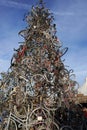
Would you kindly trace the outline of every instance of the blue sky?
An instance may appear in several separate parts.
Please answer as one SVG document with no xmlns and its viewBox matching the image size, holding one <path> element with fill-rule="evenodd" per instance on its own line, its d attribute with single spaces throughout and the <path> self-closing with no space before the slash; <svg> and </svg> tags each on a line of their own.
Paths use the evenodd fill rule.
<svg viewBox="0 0 87 130">
<path fill-rule="evenodd" d="M 70 67 L 67 68 L 69 69 L 73 69 L 76 76 L 76 79 L 79 83 L 81 85 L 83 84 L 87 75 L 87 30 L 87 0 L 55 0 L 55 2 L 50 0 L 44 0 L 46 3 L 46 7 L 50 9 L 50 10 L 53 14 L 55 19 L 54 22 L 57 26 L 57 35 L 60 40 L 63 44 L 63 47 L 68 47 L 69 49 L 68 51 L 63 57 L 65 60 L 64 64 Z M 39 1 L 37 0 L 0 0 L 0 72 L 7 71 L 10 65 L 10 61 L 13 54 L 14 53 L 13 48 L 18 48 L 19 44 L 18 42 L 24 41 L 23 40 L 18 34 L 18 32 L 25 28 L 27 25 L 25 21 L 23 21 L 24 15 L 29 11 L 30 11 L 32 5 L 34 5 Z"/>
</svg>

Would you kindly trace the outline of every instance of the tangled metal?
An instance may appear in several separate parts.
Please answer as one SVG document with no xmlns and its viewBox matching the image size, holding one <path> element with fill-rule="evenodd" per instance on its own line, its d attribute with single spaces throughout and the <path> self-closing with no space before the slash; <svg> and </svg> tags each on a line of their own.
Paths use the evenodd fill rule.
<svg viewBox="0 0 87 130">
<path fill-rule="evenodd" d="M 54 19 L 52 15 L 49 10 L 45 8 L 44 4 L 41 0 L 37 7 L 32 6 L 31 12 L 28 13 L 25 18 L 28 24 L 27 28 L 19 32 L 19 34 L 23 37 L 25 41 L 20 43 L 20 45 L 18 49 L 14 49 L 14 52 L 15 51 L 11 60 L 11 65 L 7 72 L 6 73 L 2 72 L 1 74 L 0 87 L 0 107 L 1 121 L 0 130 L 44 130 L 59 130 L 59 127 L 54 118 L 55 112 L 60 106 L 69 107 L 69 104 L 73 99 L 76 93 L 77 87 L 79 87 L 78 83 L 71 78 L 75 75 L 73 75 L 73 71 L 66 68 L 63 62 L 62 57 L 67 51 L 68 49 L 67 47 L 63 48 L 62 44 L 59 40 L 56 35 L 56 25 L 52 23 Z"/>
</svg>

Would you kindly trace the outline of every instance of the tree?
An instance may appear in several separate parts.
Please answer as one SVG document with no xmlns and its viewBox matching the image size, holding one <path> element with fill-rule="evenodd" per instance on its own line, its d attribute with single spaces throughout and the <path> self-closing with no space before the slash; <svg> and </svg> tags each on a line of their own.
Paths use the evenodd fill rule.
<svg viewBox="0 0 87 130">
<path fill-rule="evenodd" d="M 14 52 L 15 51 L 11 60 L 11 65 L 7 72 L 1 74 L 2 78 L 1 79 L 1 88 L 0 93 L 1 99 L 0 103 L 1 121 L 1 129 L 4 130 L 12 130 L 10 129 L 15 130 L 19 129 L 23 130 L 40 129 L 47 129 L 51 130 L 55 129 L 55 130 L 59 129 L 59 127 L 54 118 L 55 112 L 58 108 L 58 107 L 62 106 L 69 107 L 69 103 L 72 101 L 72 97 L 74 98 L 76 90 L 75 87 L 77 82 L 71 79 L 73 75 L 73 71 L 69 70 L 65 67 L 64 62 L 61 57 L 66 53 L 68 49 L 66 46 L 64 49 L 59 39 L 56 34 L 57 30 L 56 29 L 56 24 L 53 23 L 54 19 L 53 15 L 47 7 L 46 9 L 44 2 L 40 0 L 37 6 L 32 6 L 31 11 L 25 16 L 25 20 L 28 24 L 27 27 L 23 30 L 18 33 L 24 38 L 24 42 L 20 42 L 20 45 L 18 49 L 14 49 Z"/>
</svg>

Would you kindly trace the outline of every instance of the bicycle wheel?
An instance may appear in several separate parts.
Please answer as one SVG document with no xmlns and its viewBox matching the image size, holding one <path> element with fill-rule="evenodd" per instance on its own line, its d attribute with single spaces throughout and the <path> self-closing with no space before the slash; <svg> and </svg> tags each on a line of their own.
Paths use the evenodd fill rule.
<svg viewBox="0 0 87 130">
<path fill-rule="evenodd" d="M 15 121 L 11 119 L 10 118 L 9 122 L 7 117 L 4 122 L 2 130 L 17 130 L 17 125 Z"/>
<path fill-rule="evenodd" d="M 44 107 L 48 110 L 50 111 L 54 111 L 57 110 L 60 105 L 60 101 L 58 101 L 57 95 L 58 94 L 53 94 L 55 95 L 51 94 L 50 96 L 44 98 L 43 103 L 44 103 Z M 56 97 L 57 99 L 55 99 Z"/>
<path fill-rule="evenodd" d="M 14 112 L 16 116 L 22 119 L 22 118 L 26 118 L 26 110 L 25 106 L 21 107 L 20 110 L 17 110 L 17 106 L 15 104 L 14 107 Z M 22 113 L 23 113 L 23 114 L 22 115 Z"/>
<path fill-rule="evenodd" d="M 26 88 L 26 92 L 29 96 L 33 98 L 38 96 L 38 92 L 39 92 L 37 88 L 37 84 L 36 84 L 32 82 L 31 83 L 27 83 Z"/>
<path fill-rule="evenodd" d="M 59 129 L 62 130 L 73 130 L 72 127 L 66 125 L 64 126 L 63 126 Z"/>
<path fill-rule="evenodd" d="M 36 130 L 46 130 L 47 128 L 47 121 L 45 121 L 50 119 L 48 118 L 51 118 L 50 112 L 45 109 L 46 108 L 39 107 L 35 109 L 30 113 L 30 115 L 28 117 L 27 124 L 26 125 L 28 130 L 33 130 L 31 129 Z"/>
<path fill-rule="evenodd" d="M 8 130 L 17 130 L 17 125 L 15 121 L 11 119 L 8 127 Z"/>
<path fill-rule="evenodd" d="M 37 119 L 38 119 L 39 116 L 42 116 L 42 119 L 48 119 L 46 118 L 51 117 L 50 112 L 46 109 L 43 107 L 39 107 L 35 109 L 30 113 L 29 117 L 30 121 L 32 118 Z"/>
<path fill-rule="evenodd" d="M 61 49 L 59 53 L 61 58 L 68 50 L 68 47 L 64 47 L 66 48 Z"/>
<path fill-rule="evenodd" d="M 53 121 L 50 121 L 47 126 L 47 130 L 59 130 L 59 126 Z"/>
<path fill-rule="evenodd" d="M 26 37 L 28 32 L 26 31 L 28 30 L 23 30 L 19 32 L 19 36 L 20 34 L 24 39 Z"/>
</svg>

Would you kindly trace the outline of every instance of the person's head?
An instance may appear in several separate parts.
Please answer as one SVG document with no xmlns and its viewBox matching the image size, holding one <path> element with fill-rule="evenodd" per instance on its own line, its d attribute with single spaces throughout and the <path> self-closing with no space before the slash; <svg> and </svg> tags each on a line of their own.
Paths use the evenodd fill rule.
<svg viewBox="0 0 87 130">
<path fill-rule="evenodd" d="M 87 111 L 87 108 L 85 107 L 83 107 L 83 111 Z"/>
</svg>

